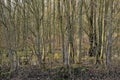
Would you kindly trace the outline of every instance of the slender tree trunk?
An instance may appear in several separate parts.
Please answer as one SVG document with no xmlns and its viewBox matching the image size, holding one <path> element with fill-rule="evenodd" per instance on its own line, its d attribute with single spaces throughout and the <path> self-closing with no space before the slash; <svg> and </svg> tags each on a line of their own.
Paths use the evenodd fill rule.
<svg viewBox="0 0 120 80">
<path fill-rule="evenodd" d="M 89 20 L 90 25 L 89 30 L 90 30 L 89 35 L 90 46 L 89 51 L 89 56 L 92 56 L 90 57 L 95 56 L 95 52 L 94 43 L 94 27 L 93 16 L 94 18 L 93 11 L 94 11 L 93 0 L 90 1 L 91 9 Z"/>
<path fill-rule="evenodd" d="M 81 46 L 82 40 L 82 7 L 83 1 L 81 1 L 83 0 L 79 1 L 79 8 L 80 6 L 79 13 L 79 20 L 78 18 L 79 26 L 78 28 L 79 32 L 78 30 L 79 42 L 79 47 L 78 45 L 79 49 L 78 58 L 79 64 L 80 62 L 81 56 L 80 56 L 82 49 L 82 44 Z"/>
<path fill-rule="evenodd" d="M 108 37 L 107 38 L 108 42 L 107 47 L 106 60 L 106 64 L 109 68 L 111 60 L 112 48 L 112 10 L 113 6 L 112 8 L 113 2 L 114 1 L 110 1 L 109 4 L 109 16 L 110 18 L 108 23 L 109 27 L 108 28 Z"/>
<path fill-rule="evenodd" d="M 61 33 L 61 37 L 62 49 L 62 54 L 63 64 L 65 61 L 65 51 L 64 47 L 65 49 L 64 44 L 64 35 L 63 26 L 62 23 L 63 25 L 62 16 L 62 12 L 61 14 L 62 10 L 61 12 L 60 7 L 63 7 L 59 5 L 61 5 L 61 1 L 59 0 L 58 1 L 58 8 L 59 20 L 59 24 Z"/>
<path fill-rule="evenodd" d="M 44 16 L 44 8 L 45 4 L 44 6 L 44 0 L 42 0 L 42 13 L 43 19 L 41 23 L 42 25 L 42 46 L 43 44 L 42 49 L 42 59 L 44 64 L 45 62 L 45 55 L 46 57 L 45 50 L 45 27 L 44 29 L 45 26 L 44 21 L 45 23 Z"/>
<path fill-rule="evenodd" d="M 104 27 L 103 31 L 104 29 L 103 34 L 103 52 L 101 53 L 105 53 L 106 56 L 107 43 L 106 39 L 107 41 L 106 36 L 107 31 L 106 33 L 107 29 L 107 19 L 108 15 L 107 17 L 108 11 L 109 3 L 108 5 L 109 1 L 108 3 L 109 0 L 104 0 L 104 11 L 105 9 L 104 16 Z"/>
<path fill-rule="evenodd" d="M 65 60 L 65 65 L 69 66 L 67 65 L 69 65 L 70 51 L 70 42 L 69 44 L 70 40 L 70 12 L 69 14 L 70 8 L 70 4 L 69 0 L 65 0 L 64 2 L 65 6 L 66 18 L 66 30 L 67 28 L 66 33 L 66 47 Z"/>
</svg>

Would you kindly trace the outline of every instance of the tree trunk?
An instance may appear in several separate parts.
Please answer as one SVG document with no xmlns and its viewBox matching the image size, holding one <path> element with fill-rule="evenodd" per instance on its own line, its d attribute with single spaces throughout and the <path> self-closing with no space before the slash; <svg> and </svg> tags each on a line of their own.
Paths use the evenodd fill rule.
<svg viewBox="0 0 120 80">
<path fill-rule="evenodd" d="M 63 27 L 62 23 L 63 25 L 62 16 L 62 12 L 61 14 L 62 11 L 60 9 L 61 5 L 60 7 L 61 3 L 61 2 L 62 1 L 58 0 L 58 8 L 59 20 L 59 24 L 61 33 L 61 37 L 62 49 L 62 57 L 63 61 L 62 59 L 63 63 L 65 63 L 65 53 L 64 40 L 64 34 Z"/>
<path fill-rule="evenodd" d="M 81 56 L 80 56 L 82 49 L 82 44 L 81 46 L 82 40 L 82 7 L 83 1 L 81 1 L 83 0 L 79 1 L 79 7 L 80 5 L 79 14 L 79 20 L 78 18 L 79 26 L 78 28 L 79 32 L 78 30 L 79 42 L 79 47 L 78 45 L 79 49 L 78 58 L 79 64 L 80 62 Z"/>
<path fill-rule="evenodd" d="M 108 36 L 107 38 L 108 42 L 107 47 L 106 60 L 106 64 L 108 68 L 110 65 L 111 60 L 112 48 L 112 12 L 113 6 L 112 8 L 113 4 L 113 1 L 110 1 L 109 4 L 109 16 L 110 18 L 108 24 L 109 25 L 108 30 Z"/>
</svg>

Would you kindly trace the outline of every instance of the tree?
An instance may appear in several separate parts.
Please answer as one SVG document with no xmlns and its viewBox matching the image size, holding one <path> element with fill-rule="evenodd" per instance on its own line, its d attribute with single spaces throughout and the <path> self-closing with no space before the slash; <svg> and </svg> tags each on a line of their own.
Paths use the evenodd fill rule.
<svg viewBox="0 0 120 80">
<path fill-rule="evenodd" d="M 112 8 L 113 4 L 113 1 L 110 1 L 109 4 L 109 16 L 110 20 L 108 22 L 109 27 L 108 28 L 108 33 L 107 40 L 108 38 L 107 49 L 106 58 L 106 62 L 107 66 L 110 66 L 111 59 L 112 49 L 112 28 L 113 30 L 112 25 L 112 14 L 113 6 Z"/>
<path fill-rule="evenodd" d="M 80 55 L 82 50 L 81 46 L 82 48 L 81 42 L 82 44 L 82 7 L 83 1 L 81 1 L 83 0 L 79 1 L 79 8 L 80 6 L 79 13 L 79 20 L 78 18 L 79 24 L 79 29 L 78 27 L 79 33 L 78 31 L 79 39 L 79 56 L 78 59 L 80 64 Z"/>
</svg>

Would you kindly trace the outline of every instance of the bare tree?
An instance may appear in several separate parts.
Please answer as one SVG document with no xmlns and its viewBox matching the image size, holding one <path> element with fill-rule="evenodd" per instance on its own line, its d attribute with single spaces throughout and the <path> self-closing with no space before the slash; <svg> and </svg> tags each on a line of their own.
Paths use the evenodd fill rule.
<svg viewBox="0 0 120 80">
<path fill-rule="evenodd" d="M 112 15 L 113 5 L 113 1 L 110 1 L 109 4 L 109 10 L 108 8 L 109 12 L 108 11 L 109 15 L 109 19 L 110 19 L 108 22 L 109 28 L 108 26 L 108 30 L 107 41 L 108 39 L 107 47 L 106 58 L 106 62 L 107 66 L 109 66 L 111 61 L 112 47 L 112 28 L 113 30 L 112 25 Z"/>
<path fill-rule="evenodd" d="M 79 29 L 78 27 L 79 33 L 78 31 L 79 39 L 79 54 L 78 59 L 80 64 L 80 56 L 82 49 L 82 44 L 81 46 L 82 40 L 82 8 L 83 4 L 82 6 L 83 2 L 82 0 L 80 1 L 79 2 L 79 8 L 80 6 L 79 13 L 79 20 L 78 18 L 79 24 Z"/>
</svg>

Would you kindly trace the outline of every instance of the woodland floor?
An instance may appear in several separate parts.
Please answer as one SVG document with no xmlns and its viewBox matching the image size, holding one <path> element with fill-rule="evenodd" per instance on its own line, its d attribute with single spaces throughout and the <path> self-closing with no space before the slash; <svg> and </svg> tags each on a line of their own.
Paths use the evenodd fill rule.
<svg viewBox="0 0 120 80">
<path fill-rule="evenodd" d="M 95 66 L 78 66 L 78 64 L 71 67 L 69 67 L 67 68 L 58 66 L 58 67 L 42 68 L 41 68 L 37 66 L 27 66 L 21 67 L 16 71 L 10 75 L 9 70 L 9 68 L 4 66 L 2 68 L 1 66 L 0 73 L 0 80 L 120 80 L 120 67 L 118 66 L 114 66 L 114 64 L 111 68 L 107 69 L 106 69 L 103 67 L 96 68 Z"/>
</svg>

